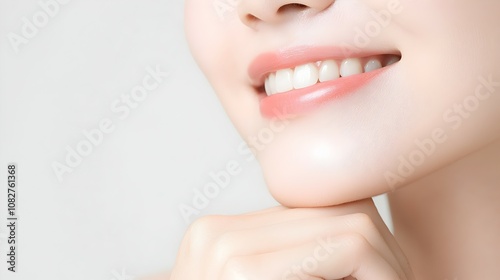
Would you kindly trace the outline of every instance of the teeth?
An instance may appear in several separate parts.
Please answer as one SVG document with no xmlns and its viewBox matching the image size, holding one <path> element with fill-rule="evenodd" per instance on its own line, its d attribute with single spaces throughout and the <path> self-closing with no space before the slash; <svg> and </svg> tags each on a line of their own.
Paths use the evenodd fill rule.
<svg viewBox="0 0 500 280">
<path fill-rule="evenodd" d="M 312 86 L 319 82 L 328 82 L 342 77 L 346 77 L 358 74 L 370 72 L 381 68 L 395 63 L 400 60 L 400 56 L 388 55 L 383 57 L 377 56 L 369 58 L 348 58 L 344 60 L 340 64 L 335 60 L 327 60 L 315 63 L 310 63 L 298 66 L 293 69 L 290 68 L 279 70 L 274 73 L 270 73 L 266 79 L 264 85 L 267 95 L 269 95 L 286 92 L 295 89 L 300 89 Z"/>
<path fill-rule="evenodd" d="M 369 72 L 382 68 L 381 62 L 377 59 L 371 59 L 365 64 L 364 71 L 365 73 Z"/>
<path fill-rule="evenodd" d="M 293 86 L 296 90 L 297 89 L 308 87 L 313 85 L 317 83 L 318 81 L 318 70 L 316 65 L 312 63 L 309 63 L 295 68 L 293 76 Z"/>
<path fill-rule="evenodd" d="M 268 78 L 266 78 L 265 83 L 265 92 L 269 94 L 272 94 L 273 93 L 270 86 L 270 79 Z"/>
<path fill-rule="evenodd" d="M 399 57 L 395 56 L 389 56 L 391 57 L 387 60 L 386 65 L 387 66 L 391 65 L 399 61 L 400 59 Z"/>
<path fill-rule="evenodd" d="M 273 73 L 269 75 L 269 76 L 266 80 L 266 86 L 267 84 L 266 92 L 268 95 L 277 93 L 276 92 L 276 82 L 275 73 Z"/>
<path fill-rule="evenodd" d="M 328 60 L 323 62 L 322 62 L 320 67 L 319 74 L 319 81 L 322 82 L 333 80 L 339 78 L 340 76 L 339 68 L 335 60 Z"/>
<path fill-rule="evenodd" d="M 293 76 L 294 74 L 292 69 L 284 69 L 276 72 L 276 92 L 280 93 L 292 90 L 293 88 Z"/>
<path fill-rule="evenodd" d="M 345 59 L 342 63 L 341 62 L 340 73 L 342 77 L 346 77 L 358 74 L 361 74 L 363 71 L 362 64 L 361 66 L 361 61 L 357 58 L 348 58 L 350 59 Z"/>
</svg>

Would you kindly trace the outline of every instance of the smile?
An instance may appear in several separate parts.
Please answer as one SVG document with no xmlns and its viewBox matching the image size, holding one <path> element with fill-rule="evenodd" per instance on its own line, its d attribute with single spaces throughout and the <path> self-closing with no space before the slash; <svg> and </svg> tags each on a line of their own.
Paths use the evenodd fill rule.
<svg viewBox="0 0 500 280">
<path fill-rule="evenodd" d="M 354 91 L 363 86 L 391 65 L 397 63 L 402 57 L 396 54 L 367 53 L 363 56 L 342 58 L 345 54 L 345 50 L 334 49 L 330 48 L 301 48 L 289 52 L 273 53 L 263 55 L 257 58 L 249 69 L 249 73 L 260 93 L 265 94 L 260 102 L 261 114 L 265 117 L 271 118 L 276 117 L 284 117 L 283 114 L 298 115 L 315 108 L 333 99 Z M 322 59 L 319 57 L 327 57 Z"/>
<path fill-rule="evenodd" d="M 294 89 L 300 89 L 309 87 L 319 83 L 326 82 L 359 74 L 366 73 L 391 65 L 399 61 L 399 57 L 395 55 L 384 55 L 365 58 L 351 58 L 345 59 L 340 62 L 335 60 L 327 60 L 309 63 L 291 68 L 282 69 L 269 74 L 265 80 L 265 91 L 268 96 L 270 95 L 282 93 L 290 91 Z"/>
</svg>

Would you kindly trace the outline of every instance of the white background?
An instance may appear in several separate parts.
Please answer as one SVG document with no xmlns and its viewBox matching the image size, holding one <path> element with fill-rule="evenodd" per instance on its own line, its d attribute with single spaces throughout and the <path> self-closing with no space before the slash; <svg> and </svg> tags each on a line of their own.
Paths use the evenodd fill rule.
<svg viewBox="0 0 500 280">
<path fill-rule="evenodd" d="M 142 275 L 165 270 L 172 266 L 181 237 L 188 224 L 179 213 L 179 205 L 190 205 L 196 191 L 212 180 L 208 174 L 224 169 L 228 161 L 235 160 L 241 165 L 242 173 L 232 178 L 229 186 L 223 190 L 194 218 L 209 214 L 236 214 L 273 206 L 277 204 L 268 194 L 257 163 L 248 161 L 236 152 L 241 140 L 226 117 L 213 92 L 190 56 L 183 32 L 183 0 L 73 0 L 62 6 L 27 43 L 19 45 L 17 54 L 9 38 L 12 32 L 21 36 L 24 16 L 33 23 L 33 16 L 44 11 L 36 0 L 0 0 L 0 190 L 0 279 L 106 280 L 138 279 Z M 18 163 L 18 274 L 6 271 L 6 172 L 9 161 Z M 83 132 L 98 128 L 99 122 L 106 118 L 112 120 L 115 130 L 105 135 L 101 143 L 59 182 L 52 167 L 53 162 L 65 163 L 68 147 L 73 149 L 85 139 Z M 157 67 L 171 74 L 124 119 L 110 110 L 111 104 L 142 83 L 147 67 Z M 380 205 L 384 218 L 389 219 L 387 206 L 383 198 Z"/>
</svg>

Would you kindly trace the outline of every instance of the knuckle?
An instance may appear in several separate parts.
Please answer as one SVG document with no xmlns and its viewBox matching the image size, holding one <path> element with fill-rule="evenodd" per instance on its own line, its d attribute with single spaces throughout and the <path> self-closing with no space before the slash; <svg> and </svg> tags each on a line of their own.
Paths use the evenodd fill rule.
<svg viewBox="0 0 500 280">
<path fill-rule="evenodd" d="M 216 238 L 213 248 L 214 252 L 214 256 L 218 259 L 228 259 L 236 249 L 236 248 L 238 244 L 235 240 L 234 234 L 230 233 L 225 233 Z"/>
<path fill-rule="evenodd" d="M 200 218 L 199 218 L 192 223 L 189 227 L 188 230 L 188 234 L 191 236 L 205 236 L 205 235 L 213 233 L 221 223 L 221 218 L 218 216 L 205 216 Z"/>
<path fill-rule="evenodd" d="M 371 245 L 366 238 L 362 235 L 358 233 L 352 233 L 347 235 L 343 238 L 343 242 L 344 246 L 348 247 L 350 252 L 355 256 L 359 256 L 367 253 L 367 252 L 371 251 Z"/>
<path fill-rule="evenodd" d="M 214 238 L 218 235 L 222 225 L 224 221 L 223 217 L 219 216 L 205 216 L 194 221 L 189 227 L 185 236 L 187 243 L 191 251 L 195 252 L 196 251 L 203 250 L 208 247 Z"/>
<path fill-rule="evenodd" d="M 224 262 L 234 254 L 238 247 L 237 234 L 227 227 L 230 220 L 230 218 L 226 216 L 215 216 L 205 216 L 198 219 L 191 225 L 188 231 L 187 237 L 189 241 L 188 243 L 191 251 L 195 252 L 199 252 L 203 251 L 211 254 L 213 261 Z"/>
<path fill-rule="evenodd" d="M 356 213 L 349 216 L 348 222 L 352 227 L 360 229 L 372 229 L 376 228 L 374 223 L 370 216 L 368 214 L 364 213 Z"/>
</svg>

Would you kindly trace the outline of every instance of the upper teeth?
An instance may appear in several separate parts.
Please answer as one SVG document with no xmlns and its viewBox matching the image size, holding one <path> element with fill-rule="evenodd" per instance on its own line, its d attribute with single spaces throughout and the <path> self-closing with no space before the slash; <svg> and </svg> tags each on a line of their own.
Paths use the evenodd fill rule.
<svg viewBox="0 0 500 280">
<path fill-rule="evenodd" d="M 324 82 L 334 80 L 341 77 L 346 77 L 357 74 L 369 72 L 397 62 L 400 56 L 391 55 L 380 58 L 380 56 L 362 59 L 358 58 L 349 58 L 345 59 L 339 63 L 334 60 L 327 60 L 314 63 L 309 63 L 292 68 L 282 69 L 269 74 L 265 80 L 265 92 L 269 95 L 286 92 L 295 89 L 300 89 L 314 85 L 319 82 Z"/>
</svg>

